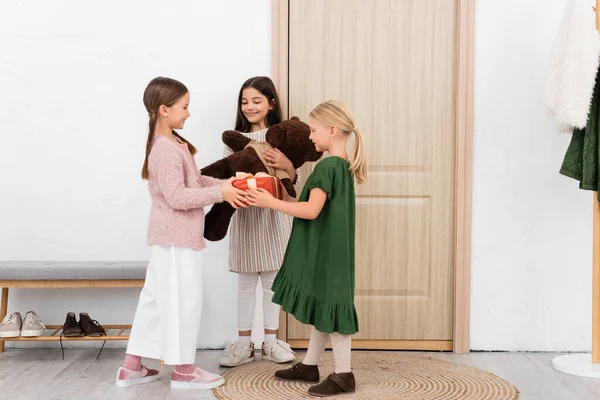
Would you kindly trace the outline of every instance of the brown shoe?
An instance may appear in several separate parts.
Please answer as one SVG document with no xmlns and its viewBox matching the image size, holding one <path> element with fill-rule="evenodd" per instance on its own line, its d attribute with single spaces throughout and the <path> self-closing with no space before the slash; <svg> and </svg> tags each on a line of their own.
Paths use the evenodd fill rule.
<svg viewBox="0 0 600 400">
<path fill-rule="evenodd" d="M 80 319 L 79 323 L 85 335 L 95 337 L 102 336 L 106 336 L 106 331 L 96 320 L 92 320 L 87 313 L 80 313 Z"/>
<path fill-rule="evenodd" d="M 77 323 L 75 315 L 73 312 L 69 312 L 66 317 L 65 324 L 64 322 L 62 336 L 67 337 L 80 337 L 85 335 L 80 325 Z"/>
<path fill-rule="evenodd" d="M 298 363 L 288 369 L 280 370 L 275 372 L 275 377 L 283 380 L 294 381 L 319 382 L 319 373 L 318 366 L 306 365 L 302 363 Z"/>
<path fill-rule="evenodd" d="M 335 395 L 354 392 L 356 389 L 356 384 L 354 376 L 352 372 L 348 373 L 342 373 L 338 374 L 334 373 L 328 376 L 328 378 L 318 385 L 313 386 L 308 389 L 308 393 L 313 396 L 322 397 L 334 396 Z"/>
</svg>

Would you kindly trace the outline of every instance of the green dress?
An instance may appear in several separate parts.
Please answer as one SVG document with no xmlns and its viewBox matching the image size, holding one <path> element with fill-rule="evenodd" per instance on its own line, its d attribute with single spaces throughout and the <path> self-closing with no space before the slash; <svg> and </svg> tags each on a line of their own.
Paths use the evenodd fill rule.
<svg viewBox="0 0 600 400">
<path fill-rule="evenodd" d="M 575 128 L 569 145 L 563 160 L 560 170 L 560 174 L 574 179 L 579 181 L 579 187 L 583 190 L 598 191 L 598 200 L 600 200 L 600 193 L 599 189 L 600 177 L 600 166 L 599 168 L 600 154 L 599 140 L 600 132 L 600 70 L 598 71 L 588 116 L 587 124 L 584 129 Z"/>
<path fill-rule="evenodd" d="M 358 319 L 354 303 L 355 277 L 355 199 L 353 178 L 348 169 L 349 162 L 339 157 L 328 157 L 319 162 L 308 179 L 298 201 L 308 201 L 311 189 L 320 188 L 327 194 L 327 199 L 318 217 L 313 220 L 294 218 L 292 230 L 282 266 L 273 283 L 273 302 L 281 305 L 283 310 L 291 314 L 300 322 L 312 325 L 319 331 L 327 333 L 353 334 L 358 332 Z"/>
</svg>

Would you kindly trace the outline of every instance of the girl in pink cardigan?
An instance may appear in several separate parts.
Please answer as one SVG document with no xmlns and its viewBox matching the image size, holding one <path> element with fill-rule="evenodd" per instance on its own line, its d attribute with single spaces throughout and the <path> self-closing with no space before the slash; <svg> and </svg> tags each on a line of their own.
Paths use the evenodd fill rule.
<svg viewBox="0 0 600 400">
<path fill-rule="evenodd" d="M 185 121 L 190 115 L 188 108 L 190 99 L 189 92 L 183 84 L 170 78 L 158 77 L 151 81 L 145 90 L 143 100 L 149 115 L 149 132 L 146 149 L 146 156 L 142 171 L 142 178 L 148 180 L 149 192 L 152 200 L 149 220 L 148 243 L 152 248 L 144 286 L 141 292 L 131 331 L 124 364 L 118 371 L 116 381 L 118 388 L 155 381 L 159 378 L 158 371 L 144 367 L 141 363 L 141 356 L 164 360 L 165 364 L 175 366 L 171 376 L 171 388 L 184 389 L 212 389 L 225 383 L 222 377 L 195 367 L 195 356 L 202 306 L 202 266 L 201 251 L 205 246 L 203 235 L 204 214 L 203 207 L 226 200 L 235 208 L 244 207 L 245 192 L 235 189 L 231 184 L 232 178 L 227 181 L 201 176 L 193 158 L 196 148 L 173 130 L 183 128 Z"/>
</svg>

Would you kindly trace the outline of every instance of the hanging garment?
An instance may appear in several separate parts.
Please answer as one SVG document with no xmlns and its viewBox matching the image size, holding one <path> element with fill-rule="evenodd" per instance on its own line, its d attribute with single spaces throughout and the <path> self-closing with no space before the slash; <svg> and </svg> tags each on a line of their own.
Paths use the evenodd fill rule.
<svg viewBox="0 0 600 400">
<path fill-rule="evenodd" d="M 559 30 L 550 55 L 549 66 L 544 89 L 544 101 L 559 125 L 561 131 L 571 131 L 575 128 L 585 129 L 587 122 L 587 117 L 599 63 L 600 49 L 600 35 L 596 29 L 594 8 L 596 0 L 567 0 Z"/>
<path fill-rule="evenodd" d="M 580 182 L 579 189 L 597 191 L 599 186 L 600 179 L 598 161 L 599 152 L 598 143 L 600 124 L 600 79 L 596 79 L 596 83 L 594 87 L 591 105 L 589 109 L 589 117 L 585 128 L 581 129 L 575 128 L 560 170 L 560 174 L 573 178 Z"/>
</svg>

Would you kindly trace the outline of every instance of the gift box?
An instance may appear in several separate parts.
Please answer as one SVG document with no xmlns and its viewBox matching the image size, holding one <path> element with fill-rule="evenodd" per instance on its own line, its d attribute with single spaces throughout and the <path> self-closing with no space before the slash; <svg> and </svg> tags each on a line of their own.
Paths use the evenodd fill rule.
<svg viewBox="0 0 600 400">
<path fill-rule="evenodd" d="M 261 188 L 266 190 L 276 198 L 282 200 L 282 193 L 280 179 L 265 173 L 260 172 L 255 175 L 244 173 L 238 173 L 235 174 L 238 180 L 232 181 L 233 186 L 241 190 L 256 189 Z"/>
</svg>

